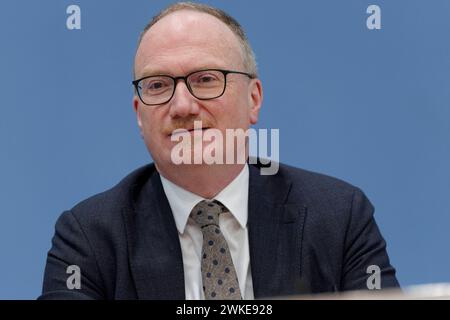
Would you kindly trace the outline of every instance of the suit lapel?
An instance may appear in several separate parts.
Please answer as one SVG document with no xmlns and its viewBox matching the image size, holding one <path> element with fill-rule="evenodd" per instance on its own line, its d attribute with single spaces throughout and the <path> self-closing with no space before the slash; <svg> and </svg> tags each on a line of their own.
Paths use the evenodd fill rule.
<svg viewBox="0 0 450 320">
<path fill-rule="evenodd" d="M 135 189 L 129 197 L 133 200 L 130 209 L 123 212 L 127 233 L 128 246 L 131 271 L 139 299 L 185 299 L 184 276 L 182 257 L 178 234 L 172 212 L 162 186 L 159 175 L 154 169 L 146 181 Z"/>
<path fill-rule="evenodd" d="M 287 203 L 291 183 L 284 176 L 261 176 L 258 167 L 250 165 L 248 222 L 251 270 L 255 298 L 271 297 L 296 293 L 301 273 L 301 251 L 304 225 L 306 216 L 306 208 L 298 203 Z M 137 185 L 130 195 L 130 205 L 123 213 L 127 235 L 130 268 L 139 299 L 185 299 L 184 275 L 182 255 L 178 234 L 172 212 L 162 186 L 159 175 L 153 167 L 142 185 Z"/>
<path fill-rule="evenodd" d="M 292 294 L 296 293 L 301 274 L 301 251 L 303 227 L 307 209 L 298 203 L 287 203 L 291 182 L 284 177 L 277 176 L 260 176 L 259 168 L 249 164 L 250 173 L 249 190 L 249 235 L 250 257 L 254 294 L 255 298 L 261 298 Z"/>
</svg>

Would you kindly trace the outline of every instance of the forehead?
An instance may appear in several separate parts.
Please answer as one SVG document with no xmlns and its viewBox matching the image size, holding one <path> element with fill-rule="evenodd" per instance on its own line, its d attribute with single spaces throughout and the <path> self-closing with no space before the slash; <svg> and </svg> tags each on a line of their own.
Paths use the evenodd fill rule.
<svg viewBox="0 0 450 320">
<path fill-rule="evenodd" d="M 136 53 L 135 67 L 136 77 L 157 73 L 166 73 L 180 75 L 198 69 L 214 67 L 221 68 L 239 68 L 242 64 L 242 50 L 237 36 L 220 20 L 208 14 L 189 10 L 183 10 L 172 13 L 163 18 L 155 24 L 146 32 Z"/>
</svg>

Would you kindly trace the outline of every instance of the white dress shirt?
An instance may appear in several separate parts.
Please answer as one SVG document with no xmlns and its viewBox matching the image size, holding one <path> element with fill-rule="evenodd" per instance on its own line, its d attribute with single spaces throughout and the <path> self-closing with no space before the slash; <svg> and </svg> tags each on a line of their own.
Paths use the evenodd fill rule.
<svg viewBox="0 0 450 320">
<path fill-rule="evenodd" d="M 254 299 L 251 273 L 247 222 L 248 212 L 249 170 L 247 163 L 238 176 L 214 198 L 222 203 L 229 209 L 230 213 L 224 213 L 219 216 L 219 226 L 228 244 L 237 275 L 241 292 L 243 299 Z M 199 226 L 190 216 L 191 211 L 197 203 L 205 199 L 182 188 L 160 175 L 162 184 L 174 217 L 176 225 L 178 230 L 182 253 L 184 270 L 185 288 L 185 295 L 187 300 L 199 300 L 204 298 L 201 270 L 201 256 L 203 236 Z"/>
</svg>

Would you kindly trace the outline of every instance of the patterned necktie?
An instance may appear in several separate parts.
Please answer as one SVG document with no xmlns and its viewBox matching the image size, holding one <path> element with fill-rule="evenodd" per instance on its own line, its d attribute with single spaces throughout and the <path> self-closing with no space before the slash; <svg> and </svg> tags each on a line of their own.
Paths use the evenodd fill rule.
<svg viewBox="0 0 450 320">
<path fill-rule="evenodd" d="M 221 299 L 237 300 L 242 298 L 237 277 L 230 252 L 226 241 L 219 227 L 219 214 L 229 211 L 223 204 L 216 200 L 212 201 L 203 200 L 196 205 L 191 212 L 191 216 L 200 227 L 203 235 L 201 266 L 204 294 L 206 300 Z"/>
</svg>

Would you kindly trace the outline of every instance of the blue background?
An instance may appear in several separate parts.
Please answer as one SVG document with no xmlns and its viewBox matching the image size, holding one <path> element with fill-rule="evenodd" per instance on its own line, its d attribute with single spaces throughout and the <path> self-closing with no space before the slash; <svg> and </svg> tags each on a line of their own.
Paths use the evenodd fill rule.
<svg viewBox="0 0 450 320">
<path fill-rule="evenodd" d="M 402 286 L 438 282 L 450 282 L 449 226 L 450 222 L 450 40 L 450 0 L 371 1 L 357 0 L 327 1 L 208 1 L 227 11 L 242 23 L 256 53 L 265 96 L 259 128 L 280 128 L 280 160 L 285 163 L 336 176 L 362 188 L 376 207 L 376 218 L 388 245 L 388 251 Z M 34 299 L 40 292 L 46 256 L 54 230 L 54 223 L 61 212 L 87 197 L 111 187 L 133 169 L 151 161 L 138 131 L 132 106 L 132 64 L 138 35 L 149 19 L 170 2 L 145 0 L 139 1 L 24 1 L 2 0 L 0 6 L 0 293 L 1 299 Z M 366 26 L 366 8 L 371 4 L 380 5 L 382 12 L 382 29 L 370 31 Z M 81 30 L 69 31 L 66 27 L 66 7 L 74 3 L 81 7 Z"/>
</svg>

